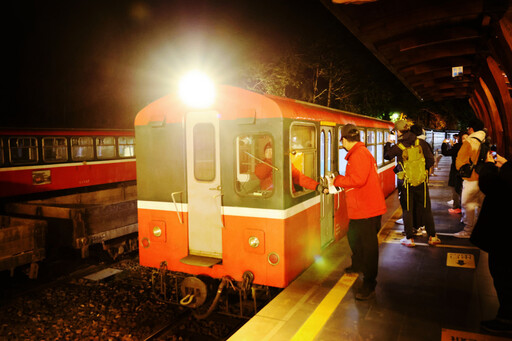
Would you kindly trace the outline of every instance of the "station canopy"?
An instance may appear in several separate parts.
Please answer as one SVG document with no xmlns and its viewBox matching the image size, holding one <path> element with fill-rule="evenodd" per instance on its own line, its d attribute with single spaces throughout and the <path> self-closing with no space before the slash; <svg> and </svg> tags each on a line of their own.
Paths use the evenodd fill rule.
<svg viewBox="0 0 512 341">
<path fill-rule="evenodd" d="M 508 0 L 366 0 L 321 0 L 324 5 L 414 94 L 420 99 L 437 101 L 455 98 L 471 98 L 477 85 L 481 70 L 487 66 L 486 56 L 500 54 L 502 49 L 496 46 L 497 34 L 497 27 L 511 5 Z M 504 60 L 511 61 L 509 56 L 504 56 Z"/>
</svg>

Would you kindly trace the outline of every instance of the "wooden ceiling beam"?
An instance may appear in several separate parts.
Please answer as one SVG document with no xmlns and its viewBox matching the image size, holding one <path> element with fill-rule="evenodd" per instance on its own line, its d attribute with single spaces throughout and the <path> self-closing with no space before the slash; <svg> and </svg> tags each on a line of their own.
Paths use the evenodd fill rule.
<svg viewBox="0 0 512 341">
<path fill-rule="evenodd" d="M 452 80 L 451 69 L 447 69 L 441 70 L 436 70 L 431 72 L 427 72 L 417 75 L 412 75 L 405 78 L 409 84 L 414 85 L 423 81 L 448 81 Z M 472 71 L 471 67 L 465 67 L 463 71 L 464 77 L 468 77 L 471 75 Z"/>
<path fill-rule="evenodd" d="M 389 62 L 398 69 L 400 69 L 409 65 L 414 65 L 440 59 L 450 59 L 454 57 L 458 57 L 468 55 L 475 55 L 478 51 L 478 47 L 474 44 L 467 42 L 460 42 L 452 44 L 444 44 L 441 46 L 430 46 L 420 49 L 416 49 L 394 55 L 395 56 L 389 56 Z"/>
<path fill-rule="evenodd" d="M 465 41 L 473 41 L 481 38 L 481 34 L 476 28 L 465 26 L 446 26 L 442 27 L 438 27 L 426 29 L 416 29 L 412 31 L 404 33 L 398 36 L 391 37 L 385 41 L 377 42 L 374 43 L 376 49 L 382 52 L 383 54 L 403 52 L 414 49 L 435 45 Z"/>
<path fill-rule="evenodd" d="M 365 6 L 368 10 L 359 18 L 360 32 L 359 36 L 360 40 L 368 40 L 374 42 L 383 41 L 389 37 L 398 36 L 404 32 L 412 31 L 419 28 L 425 28 L 451 25 L 452 26 L 459 26 L 465 23 L 476 23 L 481 24 L 479 18 L 482 12 L 482 3 L 478 1 L 452 0 L 443 3 L 442 5 L 433 1 L 425 1 L 420 3 L 416 1 L 401 2 L 399 7 L 395 8 L 383 1 L 381 9 L 375 11 L 369 10 L 371 5 Z"/>
<path fill-rule="evenodd" d="M 403 76 L 404 78 L 409 75 L 417 75 L 430 72 L 437 71 L 437 70 L 441 71 L 445 70 L 451 72 L 451 67 L 457 66 L 470 67 L 474 65 L 474 56 L 470 55 L 465 56 L 460 56 L 448 58 L 445 58 L 427 61 L 421 64 L 409 65 L 398 68 L 397 69 Z"/>
</svg>

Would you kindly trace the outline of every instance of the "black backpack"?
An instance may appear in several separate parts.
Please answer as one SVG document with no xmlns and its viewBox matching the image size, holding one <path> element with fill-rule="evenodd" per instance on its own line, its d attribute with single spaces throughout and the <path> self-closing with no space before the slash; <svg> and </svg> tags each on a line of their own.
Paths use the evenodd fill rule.
<svg viewBox="0 0 512 341">
<path fill-rule="evenodd" d="M 470 159 L 468 163 L 460 167 L 459 171 L 460 177 L 467 178 L 471 177 L 473 170 L 479 175 L 486 161 L 488 152 L 491 150 L 490 143 L 487 141 L 482 141 L 475 137 L 471 137 L 480 142 L 480 145 L 478 158 L 475 163 Z"/>
</svg>

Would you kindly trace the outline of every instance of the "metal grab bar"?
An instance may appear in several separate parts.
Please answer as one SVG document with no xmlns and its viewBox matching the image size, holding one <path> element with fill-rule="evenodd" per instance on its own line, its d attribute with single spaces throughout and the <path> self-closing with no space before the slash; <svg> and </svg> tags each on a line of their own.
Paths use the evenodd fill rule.
<svg viewBox="0 0 512 341">
<path fill-rule="evenodd" d="M 183 224 L 183 220 L 181 214 L 180 216 L 180 212 L 182 215 L 182 213 L 178 208 L 175 197 L 176 194 L 180 194 L 184 192 L 180 191 L 178 192 L 173 192 L 171 195 L 176 211 L 180 224 Z"/>
</svg>

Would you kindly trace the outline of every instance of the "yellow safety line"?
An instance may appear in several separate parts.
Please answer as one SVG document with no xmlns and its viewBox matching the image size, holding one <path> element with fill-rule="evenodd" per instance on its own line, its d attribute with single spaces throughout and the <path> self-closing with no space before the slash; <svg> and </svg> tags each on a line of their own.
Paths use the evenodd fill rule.
<svg viewBox="0 0 512 341">
<path fill-rule="evenodd" d="M 314 338 L 323 327 L 341 301 L 358 277 L 358 274 L 344 274 L 336 284 L 329 292 L 306 321 L 292 338 L 293 341 L 313 340 Z"/>
<path fill-rule="evenodd" d="M 313 340 L 323 327 L 339 304 L 344 297 L 358 278 L 358 274 L 344 274 L 324 298 L 313 312 L 301 327 L 295 334 L 291 340 L 294 341 L 298 341 Z M 399 206 L 378 233 L 379 244 L 383 242 L 388 234 L 387 231 L 392 230 L 395 224 L 395 220 L 401 216 L 402 212 L 401 208 Z M 440 244 L 436 247 L 453 247 L 470 249 L 475 247 L 461 246 L 455 246 Z M 415 243 L 418 245 L 429 245 L 422 243 Z"/>
<path fill-rule="evenodd" d="M 387 231 L 392 230 L 392 226 L 393 228 L 396 220 L 400 218 L 402 214 L 402 210 L 401 207 L 398 207 L 389 218 L 381 229 L 378 234 L 378 240 L 379 244 L 380 244 L 385 241 L 385 240 L 387 236 Z"/>
</svg>

